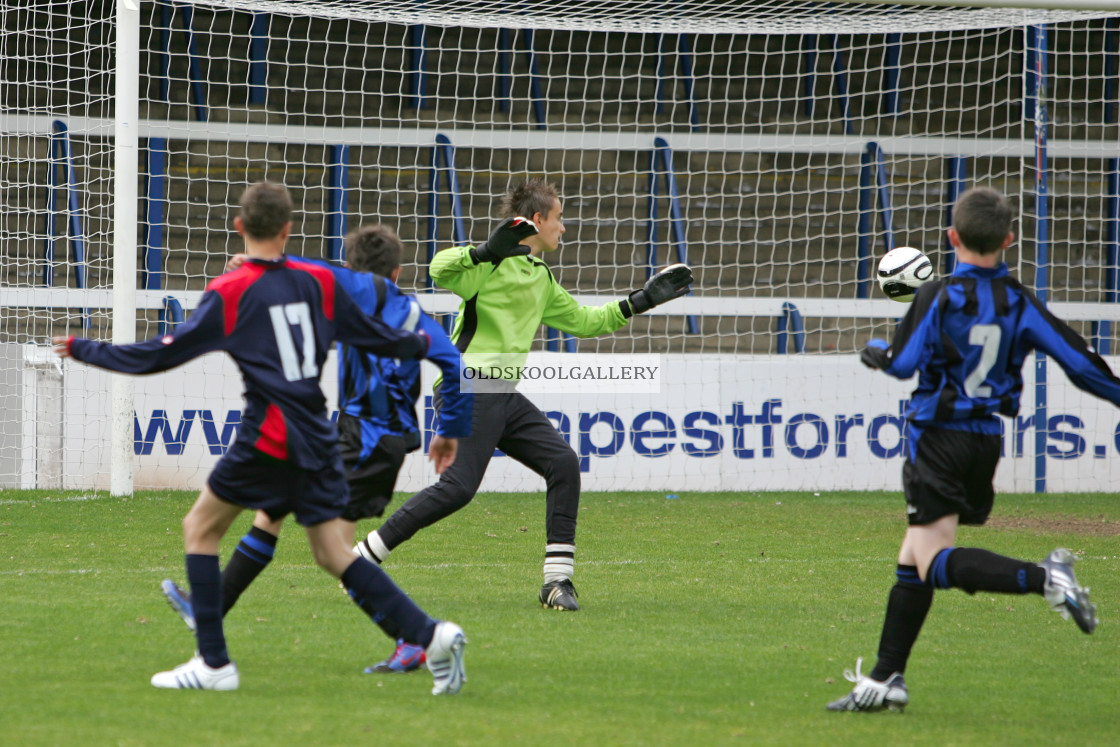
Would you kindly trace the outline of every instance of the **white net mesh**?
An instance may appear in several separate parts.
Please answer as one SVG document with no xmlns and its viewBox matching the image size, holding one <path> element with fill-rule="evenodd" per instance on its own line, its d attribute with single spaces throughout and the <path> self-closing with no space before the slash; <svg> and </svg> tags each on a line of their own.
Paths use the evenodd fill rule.
<svg viewBox="0 0 1120 747">
<path fill-rule="evenodd" d="M 243 186 L 266 177 L 288 185 L 300 210 L 292 252 L 329 257 L 344 230 L 372 220 L 393 224 L 410 247 L 400 283 L 425 292 L 430 251 L 487 235 L 499 198 L 518 178 L 547 174 L 563 194 L 567 229 L 563 250 L 548 258 L 561 285 L 599 304 L 641 285 L 650 267 L 686 257 L 698 277 L 694 295 L 609 337 L 578 342 L 580 352 L 652 352 L 720 359 L 719 400 L 676 414 L 669 459 L 591 459 L 590 484 L 719 487 L 894 486 L 897 472 L 870 444 L 841 451 L 839 422 L 865 404 L 811 405 L 828 425 L 823 459 L 803 456 L 813 429 L 791 427 L 792 395 L 768 390 L 793 359 L 774 357 L 780 345 L 814 354 L 851 354 L 871 335 L 885 336 L 902 307 L 883 300 L 865 273 L 889 242 L 920 247 L 944 267 L 943 227 L 954 188 L 987 182 L 1011 194 L 1020 210 L 1020 241 L 1008 258 L 1027 282 L 1037 282 L 1040 257 L 1051 301 L 1095 304 L 1115 301 L 1114 157 L 1117 127 L 1116 19 L 1106 11 L 926 7 L 798 2 L 436 3 L 223 1 L 188 4 L 142 3 L 139 338 L 151 337 L 179 306 L 187 313 L 239 243 L 228 227 Z M 54 288 L 111 288 L 112 49 L 114 18 L 106 4 L 54 3 L 35 6 L 0 0 L 4 12 L 2 125 L 5 210 L 0 214 L 5 280 L 2 343 L 41 345 L 62 331 L 109 339 L 108 303 L 49 310 L 57 294 L 42 295 L 47 205 L 57 204 Z M 175 384 L 154 380 L 138 396 L 138 487 L 198 483 L 221 448 L 223 425 L 238 405 L 168 401 Z M 708 411 L 720 426 L 718 461 L 687 457 L 685 417 Z M 730 426 L 734 401 L 757 413 L 761 402 L 786 398 L 777 437 Z M 48 168 L 56 120 L 69 129 L 74 177 L 48 201 Z M 1035 100 L 1048 114 L 1049 203 L 1041 210 L 1035 197 Z M 69 455 L 75 482 L 97 481 L 105 470 L 100 431 Z M 75 196 L 88 274 L 83 283 L 68 255 L 69 195 Z M 1027 70 L 1037 57 L 1025 24 L 1048 23 L 1044 96 Z M 804 366 L 820 371 L 795 389 L 829 391 L 847 362 L 835 356 Z M 1079 330 L 1115 344 L 1107 317 L 1073 309 Z M 204 391 L 224 390 L 230 372 L 202 364 L 192 375 Z M 766 438 L 776 439 L 776 465 L 733 453 L 736 437 L 762 455 Z M 0 480 L 27 484 L 27 460 L 10 462 Z M 1027 440 L 1018 487 L 1030 487 L 1032 437 Z M 850 390 L 878 387 L 853 369 Z M 25 433 L 26 424 L 5 413 L 7 431 Z M 602 407 L 649 410 L 653 404 L 617 402 Z M 448 312 L 455 302 L 437 295 L 429 307 Z M 573 411 L 572 446 L 585 445 Z M 1109 434 L 1108 410 L 1089 402 Z M 606 436 L 589 430 L 588 442 L 597 448 Z M 501 486 L 531 488 L 536 482 L 511 480 Z M 634 444 L 628 430 L 618 454 Z"/>
</svg>

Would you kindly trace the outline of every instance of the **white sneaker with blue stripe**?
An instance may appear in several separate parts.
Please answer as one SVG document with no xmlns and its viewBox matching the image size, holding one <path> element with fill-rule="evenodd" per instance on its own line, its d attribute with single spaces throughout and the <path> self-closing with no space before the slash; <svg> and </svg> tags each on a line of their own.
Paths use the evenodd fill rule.
<svg viewBox="0 0 1120 747">
<path fill-rule="evenodd" d="M 158 688 L 170 689 L 235 690 L 239 687 L 239 674 L 235 664 L 231 662 L 219 668 L 210 668 L 200 656 L 196 653 L 188 662 L 169 671 L 160 672 L 152 676 L 151 684 Z"/>
<path fill-rule="evenodd" d="M 432 695 L 450 694 L 457 694 L 467 679 L 463 662 L 464 648 L 467 641 L 461 628 L 456 624 L 444 621 L 438 623 L 432 640 L 426 650 L 426 663 L 433 676 Z"/>
</svg>

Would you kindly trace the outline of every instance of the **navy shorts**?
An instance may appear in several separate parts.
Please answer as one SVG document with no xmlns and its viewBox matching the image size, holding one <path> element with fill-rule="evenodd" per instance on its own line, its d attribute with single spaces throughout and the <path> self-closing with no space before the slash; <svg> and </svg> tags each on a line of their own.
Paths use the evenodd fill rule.
<svg viewBox="0 0 1120 747">
<path fill-rule="evenodd" d="M 381 516 L 392 498 L 395 485 L 409 445 L 403 437 L 394 435 L 382 435 L 369 455 L 362 459 L 364 443 L 362 436 L 362 420 L 341 412 L 337 423 L 340 436 L 339 442 L 346 479 L 349 485 L 350 500 L 341 516 L 348 521 L 356 522 L 362 519 Z"/>
<path fill-rule="evenodd" d="M 303 469 L 265 454 L 252 447 L 235 443 L 226 454 L 221 458 L 208 478 L 209 488 L 222 500 L 248 509 L 263 510 L 275 521 L 291 513 L 302 526 L 314 526 L 341 516 L 350 498 L 339 454 L 335 450 L 333 463 L 316 470 Z"/>
<path fill-rule="evenodd" d="M 916 456 L 908 458 L 903 468 L 903 482 L 910 525 L 928 525 L 947 515 L 958 514 L 960 523 L 967 525 L 983 525 L 992 510 L 994 495 L 992 480 L 1000 457 L 1001 437 L 997 435 L 937 428 L 926 428 L 919 431 L 911 427 L 911 438 L 917 433 Z"/>
</svg>

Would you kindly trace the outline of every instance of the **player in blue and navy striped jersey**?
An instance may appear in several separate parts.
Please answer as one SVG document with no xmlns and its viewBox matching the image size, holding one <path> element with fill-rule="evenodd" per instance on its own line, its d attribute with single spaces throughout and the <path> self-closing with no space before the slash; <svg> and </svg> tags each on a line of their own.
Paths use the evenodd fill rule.
<svg viewBox="0 0 1120 747">
<path fill-rule="evenodd" d="M 1037 349 L 1057 362 L 1076 386 L 1120 406 L 1120 383 L 1103 360 L 1069 326 L 1051 314 L 1032 292 L 1011 276 L 1001 254 L 1013 241 L 1011 206 L 1001 194 L 985 187 L 966 191 L 954 207 L 953 225 L 947 233 L 958 260 L 952 276 L 922 285 L 890 344 L 873 339 L 860 355 L 864 364 L 905 380 L 918 373 L 918 383 L 908 406 L 908 453 L 902 472 L 909 525 L 899 553 L 895 584 L 890 593 L 875 666 L 869 674 L 845 672 L 856 685 L 851 693 L 827 706 L 842 711 L 900 710 L 909 702 L 903 672 L 937 589 L 959 588 L 970 594 L 980 591 L 1015 594 L 1038 594 L 1087 634 L 1097 625 L 1096 608 L 1073 574 L 1071 552 L 1060 547 L 1039 563 L 1018 560 L 977 548 L 954 547 L 958 524 L 983 525 L 991 510 L 994 496 L 992 481 L 1000 455 L 1002 427 L 998 415 L 1015 416 L 1019 409 L 1023 362 Z"/>
<path fill-rule="evenodd" d="M 351 498 L 342 515 L 344 539 L 352 545 L 358 520 L 380 516 L 390 501 L 405 455 L 419 448 L 422 438 L 416 410 L 420 389 L 420 360 L 376 356 L 339 342 L 338 425 L 341 453 Z M 345 239 L 346 266 L 305 258 L 301 259 L 329 270 L 362 311 L 396 329 L 425 332 L 431 341 L 427 358 L 438 365 L 443 375 L 439 393 L 445 404 L 435 424 L 428 455 L 440 472 L 454 459 L 458 439 L 470 435 L 473 395 L 460 389 L 460 354 L 440 325 L 420 309 L 416 297 L 403 293 L 395 282 L 399 275 L 403 244 L 394 230 L 385 224 L 370 224 L 351 231 Z M 283 522 L 259 510 L 248 533 L 242 537 L 222 572 L 222 615 L 226 614 L 273 558 Z M 419 668 L 425 661 L 424 648 L 400 639 L 392 657 L 366 668 L 366 672 L 406 672 Z M 160 586 L 171 606 L 191 629 L 195 628 L 190 596 L 168 578 Z M 246 255 L 232 256 L 226 270 L 241 268 Z"/>
<path fill-rule="evenodd" d="M 432 620 L 376 565 L 354 555 L 340 532 L 348 493 L 334 426 L 328 418 L 319 378 L 331 341 L 336 339 L 377 355 L 414 359 L 429 354 L 426 335 L 393 329 L 363 313 L 328 269 L 283 254 L 291 228 L 292 202 L 285 187 L 265 182 L 246 189 L 234 226 L 244 239 L 248 260 L 244 266 L 211 282 L 192 316 L 171 334 L 142 343 L 118 345 L 71 338 L 55 339 L 57 353 L 116 372 L 142 374 L 164 371 L 209 352 L 226 351 L 238 365 L 245 383 L 245 406 L 236 440 L 211 472 L 206 485 L 183 521 L 187 576 L 190 583 L 198 653 L 184 665 L 152 676 L 152 684 L 159 688 L 229 690 L 239 687 L 239 674 L 227 651 L 221 615 L 221 580 L 218 559 L 220 541 L 241 510 L 260 509 L 276 520 L 292 512 L 305 530 L 317 563 L 343 583 L 359 606 L 393 638 L 401 637 L 425 647 L 435 682 L 432 694 L 457 692 L 465 678 L 462 666 L 463 632 L 456 624 Z"/>
</svg>

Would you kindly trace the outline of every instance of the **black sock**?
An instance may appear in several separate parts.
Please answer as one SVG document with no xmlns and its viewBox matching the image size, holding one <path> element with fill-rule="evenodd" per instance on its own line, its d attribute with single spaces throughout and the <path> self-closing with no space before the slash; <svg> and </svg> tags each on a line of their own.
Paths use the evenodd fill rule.
<svg viewBox="0 0 1120 747">
<path fill-rule="evenodd" d="M 359 557 L 342 574 L 341 581 L 349 591 L 356 604 L 392 639 L 403 638 L 406 642 L 418 644 L 426 648 L 432 640 L 436 623 L 403 592 L 379 566 Z"/>
<path fill-rule="evenodd" d="M 190 586 L 191 600 L 196 626 L 196 635 L 199 653 L 208 665 L 215 668 L 223 666 L 230 662 L 224 636 L 220 603 L 221 597 L 221 578 L 218 557 L 214 555 L 186 554 L 187 578 Z"/>
<path fill-rule="evenodd" d="M 1046 571 L 1037 564 L 1004 556 L 980 548 L 954 548 L 935 557 L 934 566 L 940 560 L 944 565 L 944 575 L 950 585 L 961 589 L 970 594 L 980 591 L 1014 594 L 1042 593 L 1046 577 Z"/>
<path fill-rule="evenodd" d="M 899 565 L 896 570 L 896 583 L 890 591 L 878 652 L 878 659 L 874 668 L 868 676 L 880 682 L 885 681 L 895 672 L 904 672 L 911 651 L 932 603 L 934 592 L 933 588 L 922 582 L 915 567 Z"/>
<path fill-rule="evenodd" d="M 253 525 L 248 534 L 242 537 L 221 575 L 222 589 L 222 615 L 225 616 L 245 590 L 273 559 L 278 537 Z"/>
</svg>

